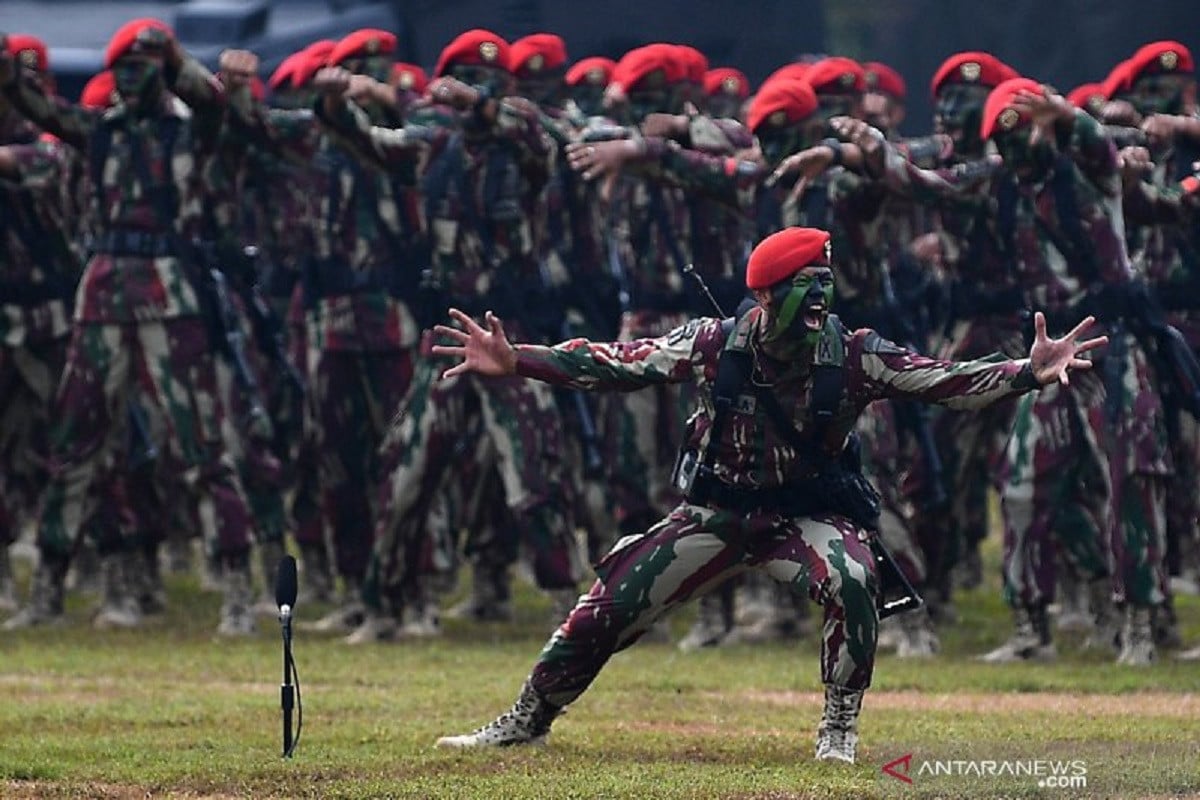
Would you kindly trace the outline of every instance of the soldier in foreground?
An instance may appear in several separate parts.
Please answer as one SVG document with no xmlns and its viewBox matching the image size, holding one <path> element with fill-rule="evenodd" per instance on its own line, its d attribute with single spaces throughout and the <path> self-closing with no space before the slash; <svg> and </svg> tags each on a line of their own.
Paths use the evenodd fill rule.
<svg viewBox="0 0 1200 800">
<path fill-rule="evenodd" d="M 1015 361 L 996 356 L 965 362 L 938 361 L 900 348 L 866 328 L 850 334 L 829 311 L 833 301 L 834 275 L 828 232 L 810 228 L 787 228 L 764 239 L 749 256 L 746 283 L 758 304 L 736 320 L 696 319 L 661 337 L 598 345 L 578 338 L 552 347 L 509 344 L 500 319 L 488 312 L 485 329 L 456 309 L 450 314 L 463 329 L 438 326 L 437 333 L 457 343 L 435 347 L 437 353 L 464 359 L 445 375 L 522 376 L 579 389 L 628 391 L 651 385 L 693 380 L 699 385 L 700 408 L 692 417 L 673 481 L 686 499 L 646 533 L 623 537 L 597 566 L 599 579 L 548 641 L 511 710 L 472 733 L 439 739 L 441 746 L 470 747 L 542 743 L 560 710 L 583 693 L 612 654 L 634 643 L 653 623 L 678 606 L 746 570 L 757 568 L 825 606 L 821 662 L 826 704 L 817 737 L 816 758 L 854 762 L 862 694 L 871 682 L 876 641 L 878 580 L 869 544 L 879 499 L 858 471 L 851 434 L 861 410 L 877 399 L 906 398 L 971 410 L 1055 382 L 1067 385 L 1069 372 L 1091 366 L 1082 354 L 1106 343 L 1105 337 L 1074 342 L 1092 322 L 1090 316 L 1060 339 L 1049 339 L 1040 313 L 1029 358 Z"/>
</svg>

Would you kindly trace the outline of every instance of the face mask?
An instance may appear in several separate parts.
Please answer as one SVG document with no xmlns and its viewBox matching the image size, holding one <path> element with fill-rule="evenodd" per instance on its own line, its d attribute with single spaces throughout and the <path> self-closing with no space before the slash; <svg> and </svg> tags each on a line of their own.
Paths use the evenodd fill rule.
<svg viewBox="0 0 1200 800">
<path fill-rule="evenodd" d="M 789 340 L 815 346 L 823 330 L 834 296 L 834 285 L 832 271 L 826 270 L 816 274 L 797 273 L 790 281 L 783 282 L 771 289 L 771 328 L 768 339 L 780 341 Z"/>
<path fill-rule="evenodd" d="M 122 58 L 113 66 L 113 71 L 115 86 L 123 101 L 131 107 L 152 108 L 161 96 L 165 88 L 160 64 L 155 60 L 135 58 Z"/>
<path fill-rule="evenodd" d="M 1169 114 L 1176 115 L 1182 113 L 1183 105 L 1183 89 L 1182 80 L 1176 75 L 1157 75 L 1142 78 L 1138 80 L 1128 98 L 1140 114 L 1147 116 L 1154 114 Z"/>
<path fill-rule="evenodd" d="M 970 86 L 959 84 L 949 84 L 939 90 L 935 103 L 934 115 L 935 131 L 951 136 L 957 149 L 966 152 L 978 152 L 983 148 L 979 133 L 983 109 L 988 92 L 986 87 Z"/>
</svg>

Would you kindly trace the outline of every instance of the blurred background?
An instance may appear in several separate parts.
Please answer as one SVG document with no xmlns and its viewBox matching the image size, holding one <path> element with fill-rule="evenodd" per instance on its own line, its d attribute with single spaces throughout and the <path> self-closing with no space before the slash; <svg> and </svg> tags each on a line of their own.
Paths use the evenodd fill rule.
<svg viewBox="0 0 1200 800">
<path fill-rule="evenodd" d="M 466 28 L 488 28 L 509 39 L 545 30 L 565 37 L 572 60 L 590 55 L 621 56 L 627 49 L 654 41 L 686 42 L 704 51 L 713 66 L 736 65 L 757 82 L 782 63 L 825 53 L 889 63 L 906 78 L 910 94 L 905 134 L 930 129 L 929 78 L 947 55 L 962 50 L 988 50 L 1026 75 L 1067 90 L 1083 82 L 1102 79 L 1113 65 L 1150 40 L 1177 38 L 1195 52 L 1200 48 L 1200 0 L 794 0 L 602 0 L 270 0 L 201 0 L 145 2 L 94 0 L 0 0 L 0 30 L 32 33 L 47 40 L 62 95 L 74 98 L 88 77 L 100 70 L 104 43 L 121 23 L 138 16 L 155 16 L 173 25 L 186 47 L 211 66 L 224 46 L 246 47 L 261 55 L 265 77 L 285 56 L 318 38 L 337 38 L 361 26 L 393 29 L 401 38 L 398 59 L 431 66 L 443 45 Z"/>
</svg>

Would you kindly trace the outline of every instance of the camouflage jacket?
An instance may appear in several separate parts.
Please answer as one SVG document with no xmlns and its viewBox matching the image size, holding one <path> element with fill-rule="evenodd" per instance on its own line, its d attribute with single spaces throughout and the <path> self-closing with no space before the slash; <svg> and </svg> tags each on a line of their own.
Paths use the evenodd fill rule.
<svg viewBox="0 0 1200 800">
<path fill-rule="evenodd" d="M 539 116 L 540 123 L 555 146 L 558 154 L 538 210 L 535 239 L 545 279 L 567 306 L 581 314 L 588 331 L 613 335 L 619 313 L 616 282 L 607 258 L 608 204 L 595 183 L 589 183 L 571 169 L 566 159 L 564 148 L 598 126 L 610 127 L 606 120 L 589 118 L 558 108 L 543 108 Z"/>
<path fill-rule="evenodd" d="M 1121 191 L 1115 147 L 1096 120 L 1078 110 L 1071 124 L 1057 129 L 1058 156 L 1047 177 L 1036 183 L 1019 183 L 1009 169 L 991 170 L 969 165 L 940 170 L 922 170 L 894 151 L 886 158 L 886 177 L 889 187 L 935 204 L 958 203 L 975 212 L 984 202 L 985 218 L 976 218 L 973 234 L 984 242 L 973 257 L 982 258 L 1001 275 L 1011 275 L 1023 297 L 1024 306 L 1062 313 L 1082 305 L 1090 289 L 1099 284 L 1124 285 L 1133 277 L 1124 239 Z"/>
<path fill-rule="evenodd" d="M 1126 235 L 1135 272 L 1155 287 L 1164 304 L 1175 311 L 1169 315 L 1170 322 L 1180 329 L 1193 347 L 1200 346 L 1200 301 L 1195 294 L 1200 282 L 1200 236 L 1197 232 L 1197 211 L 1194 200 L 1176 180 L 1191 173 L 1191 163 L 1180 164 L 1179 153 L 1170 152 L 1157 159 L 1152 173 L 1126 189 L 1124 197 Z"/>
<path fill-rule="evenodd" d="M 490 122 L 474 112 L 464 120 L 449 108 L 426 103 L 409 108 L 407 124 L 397 128 L 377 127 L 361 109 L 349 103 L 341 104 L 334 115 L 322 118 L 330 137 L 367 167 L 378 168 L 384 175 L 419 182 L 422 209 L 430 235 L 432 281 L 442 293 L 442 301 L 476 314 L 490 307 L 520 321 L 547 309 L 534 238 L 538 202 L 553 165 L 553 148 L 532 104 L 516 97 L 499 100 L 495 117 Z"/>
<path fill-rule="evenodd" d="M 762 405 L 751 396 L 739 398 L 716 445 L 714 470 L 722 482 L 742 489 L 776 488 L 821 469 L 811 461 L 815 457 L 829 458 L 839 453 L 862 410 L 870 403 L 884 398 L 909 398 L 959 409 L 975 409 L 1037 387 L 1028 363 L 995 357 L 963 362 L 933 360 L 898 347 L 867 328 L 850 333 L 830 320 L 844 353 L 845 389 L 832 421 L 824 428 L 824 441 L 804 454 L 794 449 L 775 427 Z M 577 389 L 630 391 L 656 384 L 696 382 L 700 404 L 689 421 L 685 449 L 705 452 L 713 418 L 712 387 L 726 338 L 720 319 L 695 319 L 662 337 L 618 343 L 593 343 L 586 340 L 567 341 L 553 347 L 519 345 L 517 372 L 527 377 Z M 756 352 L 753 383 L 770 389 L 801 435 L 811 430 L 809 400 L 812 383 L 812 361 L 783 363 Z M 754 353 L 763 311 L 756 307 L 741 318 L 731 335 L 736 343 Z"/>
<path fill-rule="evenodd" d="M 167 86 L 176 96 L 165 95 L 157 114 L 135 117 L 121 104 L 105 111 L 90 110 L 40 94 L 21 79 L 3 88 L 14 106 L 35 123 L 86 155 L 93 190 L 90 211 L 99 241 L 81 279 L 75 318 L 81 322 L 124 323 L 199 314 L 199 304 L 178 244 L 199 238 L 207 193 L 201 174 L 203 160 L 196 153 L 207 146 L 202 140 L 216 132 L 224 111 L 224 91 L 214 76 L 194 59 L 186 56 L 179 70 L 167 70 Z M 141 243 L 160 242 L 161 255 L 104 252 L 103 240 L 109 235 L 136 236 Z"/>
<path fill-rule="evenodd" d="M 763 184 L 770 172 L 760 163 L 686 149 L 660 139 L 650 138 L 638 168 L 658 180 L 719 201 L 728 208 L 751 214 L 759 239 L 786 227 L 805 226 L 823 228 L 831 233 L 838 270 L 838 301 L 878 302 L 881 295 L 883 263 L 868 250 L 865 227 L 880 211 L 879 197 L 867 191 L 872 181 L 840 166 L 813 180 L 800 197 L 793 197 L 793 183 L 782 181 L 770 188 Z"/>
<path fill-rule="evenodd" d="M 68 334 L 73 299 L 82 264 L 70 238 L 75 221 L 70 212 L 67 177 L 72 165 L 69 151 L 59 142 L 48 136 L 34 143 L 7 146 L 16 161 L 16 173 L 0 179 L 0 343 L 12 347 L 59 338 Z"/>
<path fill-rule="evenodd" d="M 269 198 L 275 197 L 280 207 L 263 210 L 271 220 L 265 230 L 278 232 L 273 250 L 286 264 L 292 259 L 302 275 L 314 346 L 326 351 L 379 352 L 415 346 L 420 334 L 411 308 L 424 263 L 425 222 L 411 190 L 412 176 L 387 174 L 363 163 L 359 156 L 327 135 L 315 114 L 307 109 L 236 108 L 252 142 L 262 151 L 255 154 L 256 164 L 266 172 L 253 177 Z M 281 177 L 291 182 L 282 186 L 266 182 Z M 307 240 L 312 248 L 306 253 L 295 250 Z M 297 230 L 278 229 L 290 222 Z"/>
</svg>

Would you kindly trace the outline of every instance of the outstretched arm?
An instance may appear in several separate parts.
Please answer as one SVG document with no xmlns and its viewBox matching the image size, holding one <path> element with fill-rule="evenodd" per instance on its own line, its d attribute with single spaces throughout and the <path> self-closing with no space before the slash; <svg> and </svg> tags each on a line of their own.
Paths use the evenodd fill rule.
<svg viewBox="0 0 1200 800">
<path fill-rule="evenodd" d="M 1068 386 L 1071 371 L 1089 369 L 1092 364 L 1083 354 L 1107 343 L 1107 337 L 1102 336 L 1082 341 L 1076 341 L 1096 320 L 1089 316 L 1060 339 L 1047 337 L 1045 317 L 1039 311 L 1035 316 L 1035 338 L 1027 359 L 1011 360 L 997 356 L 957 362 L 928 358 L 887 342 L 872 331 L 861 331 L 854 335 L 861 338 L 861 363 L 866 394 L 874 398 L 907 398 L 944 405 L 956 409 L 978 409 L 1005 398 L 1056 382 Z"/>
<path fill-rule="evenodd" d="M 433 353 L 463 360 L 442 374 L 446 378 L 471 372 L 489 376 L 521 375 L 557 385 L 580 389 L 630 391 L 656 384 L 684 382 L 691 379 L 696 360 L 697 342 L 721 333 L 718 320 L 695 320 L 662 337 L 624 342 L 594 343 L 584 339 L 573 339 L 551 347 L 525 344 L 515 345 L 508 340 L 502 322 L 489 311 L 485 316 L 486 329 L 458 309 L 451 309 L 450 314 L 460 327 L 437 325 L 434 332 L 456 344 L 433 346 Z"/>
</svg>

